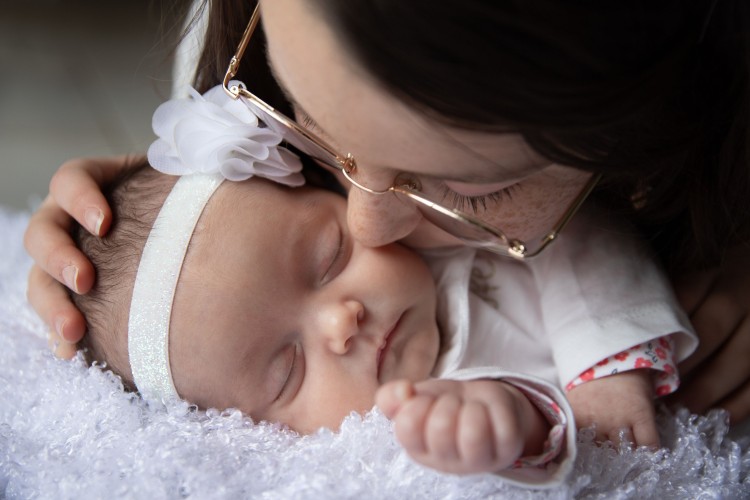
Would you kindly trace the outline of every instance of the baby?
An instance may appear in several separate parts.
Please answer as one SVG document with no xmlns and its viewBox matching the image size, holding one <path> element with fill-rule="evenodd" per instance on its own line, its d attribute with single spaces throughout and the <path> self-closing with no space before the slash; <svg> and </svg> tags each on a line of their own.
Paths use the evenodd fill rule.
<svg viewBox="0 0 750 500">
<path fill-rule="evenodd" d="M 397 244 L 376 248 L 365 247 L 348 237 L 345 198 L 323 189 L 304 187 L 292 189 L 258 178 L 242 182 L 222 182 L 221 177 L 204 175 L 166 176 L 144 165 L 117 182 L 109 195 L 116 217 L 110 234 L 101 240 L 78 230 L 83 249 L 97 266 L 99 280 L 90 295 L 74 297 L 90 324 L 83 344 L 91 361 L 104 361 L 131 388 L 136 388 L 149 400 L 167 400 L 180 397 L 203 408 L 237 408 L 256 419 L 280 422 L 304 434 L 322 427 L 337 428 L 346 414 L 370 410 L 377 398 L 409 430 L 398 437 L 413 458 L 439 470 L 458 473 L 495 472 L 525 484 L 554 484 L 568 472 L 575 450 L 572 415 L 562 395 L 549 383 L 486 366 L 473 380 L 440 380 L 432 377 L 462 378 L 460 373 L 434 371 L 443 345 L 437 324 L 435 284 L 426 265 L 415 253 Z"/>
</svg>

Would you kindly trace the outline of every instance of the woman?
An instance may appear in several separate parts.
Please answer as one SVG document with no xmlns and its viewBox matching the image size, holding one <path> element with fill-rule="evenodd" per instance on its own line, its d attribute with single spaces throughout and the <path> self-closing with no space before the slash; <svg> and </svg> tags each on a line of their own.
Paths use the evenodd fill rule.
<svg viewBox="0 0 750 500">
<path fill-rule="evenodd" d="M 674 277 L 677 292 L 702 338 L 702 348 L 681 369 L 694 372 L 682 390 L 682 401 L 697 413 L 717 404 L 729 409 L 735 420 L 750 414 L 750 368 L 745 361 L 750 338 L 750 279 L 748 275 L 750 222 L 748 51 L 750 23 L 747 5 L 741 1 L 600 3 L 541 0 L 523 2 L 449 1 L 259 0 L 264 30 L 255 32 L 237 76 L 256 95 L 290 115 L 343 154 L 352 152 L 356 161 L 342 166 L 360 189 L 350 190 L 348 219 L 353 234 L 364 243 L 378 245 L 399 239 L 418 247 L 456 243 L 456 238 L 435 226 L 434 212 L 401 196 L 383 196 L 393 185 L 414 187 L 445 206 L 457 208 L 510 236 L 510 254 L 540 251 L 540 241 L 564 214 L 570 214 L 594 174 L 602 178 L 593 197 L 638 224 Z M 30 277 L 29 298 L 36 309 L 66 341 L 75 341 L 85 332 L 83 321 L 53 277 L 80 293 L 89 290 L 94 278 L 93 270 L 65 233 L 70 214 L 97 234 L 105 234 L 111 217 L 97 184 L 130 163 L 124 158 L 74 161 L 61 167 L 51 183 L 51 195 L 33 218 L 25 242 L 37 264 Z M 242 0 L 212 2 L 206 42 L 195 81 L 200 92 L 219 82 L 255 5 Z M 266 40 L 273 79 L 263 60 Z"/>
</svg>

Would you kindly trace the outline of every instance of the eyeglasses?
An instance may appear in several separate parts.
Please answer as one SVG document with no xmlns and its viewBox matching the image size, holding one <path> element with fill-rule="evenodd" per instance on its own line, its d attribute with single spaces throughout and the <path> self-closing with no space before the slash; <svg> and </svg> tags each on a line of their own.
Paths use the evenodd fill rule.
<svg viewBox="0 0 750 500">
<path fill-rule="evenodd" d="M 280 134 L 284 141 L 320 163 L 342 173 L 345 178 L 355 187 L 373 195 L 393 195 L 413 202 L 424 218 L 436 226 L 461 240 L 467 245 L 518 259 L 525 259 L 538 255 L 555 239 L 575 214 L 598 182 L 600 175 L 593 174 L 551 230 L 544 235 L 532 248 L 519 239 L 508 237 L 503 231 L 455 207 L 449 207 L 436 200 L 441 194 L 435 189 L 429 189 L 425 182 L 403 176 L 397 176 L 394 183 L 386 189 L 378 190 L 367 187 L 358 180 L 359 172 L 354 156 L 350 154 L 342 155 L 324 140 L 281 113 L 250 92 L 241 84 L 231 84 L 231 80 L 237 73 L 241 59 L 260 20 L 260 10 L 256 6 L 235 54 L 231 59 L 223 81 L 224 90 L 233 98 L 243 101 L 256 116 L 269 128 Z"/>
</svg>

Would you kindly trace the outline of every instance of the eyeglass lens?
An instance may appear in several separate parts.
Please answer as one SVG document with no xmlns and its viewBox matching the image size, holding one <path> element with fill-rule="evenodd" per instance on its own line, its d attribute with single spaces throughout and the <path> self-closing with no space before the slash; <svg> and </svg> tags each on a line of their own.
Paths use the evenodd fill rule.
<svg viewBox="0 0 750 500">
<path fill-rule="evenodd" d="M 250 109 L 267 127 L 276 132 L 283 138 L 283 140 L 293 146 L 301 152 L 334 168 L 341 168 L 341 164 L 336 155 L 320 146 L 317 142 L 306 136 L 302 130 L 295 128 L 291 119 L 282 115 L 277 112 L 273 114 L 256 103 L 250 98 L 243 96 L 241 98 Z"/>
</svg>

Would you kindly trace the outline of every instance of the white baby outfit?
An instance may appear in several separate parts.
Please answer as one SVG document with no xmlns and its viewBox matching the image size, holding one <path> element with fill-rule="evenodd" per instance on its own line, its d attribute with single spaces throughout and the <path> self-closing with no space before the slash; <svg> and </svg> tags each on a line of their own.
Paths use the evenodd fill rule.
<svg viewBox="0 0 750 500">
<path fill-rule="evenodd" d="M 611 223 L 589 213 L 580 213 L 552 246 L 533 260 L 520 262 L 464 247 L 450 250 L 432 251 L 425 255 L 436 279 L 438 291 L 438 320 L 443 338 L 443 348 L 433 376 L 452 379 L 502 378 L 523 389 L 525 383 L 518 379 L 518 373 L 531 375 L 536 390 L 546 391 L 568 423 L 572 423 L 572 414 L 560 390 L 584 372 L 610 357 L 632 348 L 668 338 L 673 342 L 675 362 L 685 359 L 697 346 L 697 339 L 687 318 L 678 305 L 670 285 L 642 243 L 625 229 L 613 229 Z M 522 468 L 508 470 L 504 475 L 514 482 L 544 486 L 557 484 L 572 466 L 575 450 L 575 429 L 568 425 L 563 453 L 540 474 Z"/>
</svg>

